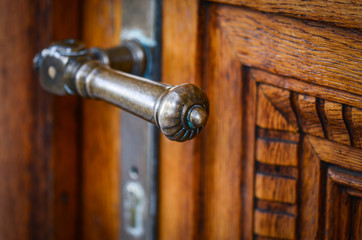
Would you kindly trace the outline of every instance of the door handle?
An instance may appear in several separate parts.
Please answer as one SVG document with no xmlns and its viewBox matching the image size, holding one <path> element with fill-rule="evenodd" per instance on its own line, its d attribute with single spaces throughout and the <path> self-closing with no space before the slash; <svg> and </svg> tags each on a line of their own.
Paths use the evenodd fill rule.
<svg viewBox="0 0 362 240">
<path fill-rule="evenodd" d="M 209 101 L 204 91 L 192 84 L 183 84 L 174 86 L 149 80 L 132 74 L 142 75 L 146 67 L 146 53 L 141 44 L 135 40 L 126 41 L 119 46 L 105 50 L 97 48 L 88 49 L 81 43 L 68 39 L 53 44 L 49 47 L 42 50 L 34 59 L 34 67 L 39 73 L 41 86 L 47 91 L 57 95 L 78 94 L 84 97 L 104 100 L 147 121 L 157 125 L 165 136 L 171 140 L 182 142 L 191 139 L 199 133 L 207 122 L 209 110 Z"/>
</svg>

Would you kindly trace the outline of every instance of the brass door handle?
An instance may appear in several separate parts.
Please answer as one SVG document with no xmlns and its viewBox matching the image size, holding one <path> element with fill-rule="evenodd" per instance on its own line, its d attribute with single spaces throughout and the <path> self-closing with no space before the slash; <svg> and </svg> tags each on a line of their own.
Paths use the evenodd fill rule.
<svg viewBox="0 0 362 240">
<path fill-rule="evenodd" d="M 200 132 L 207 122 L 209 109 L 209 103 L 206 94 L 199 88 L 192 84 L 183 84 L 175 86 L 157 82 L 129 74 L 142 74 L 145 68 L 145 54 L 141 45 L 136 41 L 130 40 L 117 47 L 105 50 L 94 48 L 89 50 L 82 44 L 73 40 L 65 40 L 54 44 L 40 52 L 34 59 L 34 66 L 39 73 L 41 85 L 45 90 L 58 95 L 78 94 L 84 97 L 104 100 L 148 121 L 158 126 L 166 137 L 172 140 L 181 142 L 192 138 Z"/>
</svg>

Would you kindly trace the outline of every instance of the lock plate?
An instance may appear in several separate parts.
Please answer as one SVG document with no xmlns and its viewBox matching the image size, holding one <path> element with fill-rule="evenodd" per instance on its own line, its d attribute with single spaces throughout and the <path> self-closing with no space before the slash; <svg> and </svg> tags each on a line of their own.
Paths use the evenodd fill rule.
<svg viewBox="0 0 362 240">
<path fill-rule="evenodd" d="M 121 164 L 122 168 L 122 214 L 121 239 L 136 240 L 157 240 L 157 208 L 158 186 L 158 145 L 159 133 L 156 127 L 139 119 L 128 113 L 123 112 L 121 120 L 122 148 Z M 147 58 L 147 64 L 144 76 L 160 82 L 160 29 L 159 29 L 161 18 L 161 0 L 123 0 L 123 8 L 121 40 L 137 39 L 143 46 L 146 50 Z M 129 190 L 136 191 L 144 193 L 142 201 L 135 205 L 130 205 Z"/>
<path fill-rule="evenodd" d="M 126 40 L 136 38 L 144 44 L 148 46 L 154 47 L 156 45 L 157 41 L 156 37 L 157 33 L 156 29 L 157 25 L 157 9 L 160 2 L 155 0 L 123 0 L 123 9 L 127 9 L 123 12 L 122 21 L 122 28 L 121 39 Z"/>
</svg>

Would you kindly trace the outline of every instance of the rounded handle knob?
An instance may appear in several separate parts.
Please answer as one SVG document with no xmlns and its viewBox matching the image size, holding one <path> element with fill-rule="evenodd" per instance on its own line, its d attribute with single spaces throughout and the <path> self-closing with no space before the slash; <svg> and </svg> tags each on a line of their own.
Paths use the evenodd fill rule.
<svg viewBox="0 0 362 240">
<path fill-rule="evenodd" d="M 209 103 L 206 94 L 198 87 L 192 84 L 183 84 L 170 88 L 167 92 L 161 99 L 158 107 L 156 111 L 156 123 L 160 128 L 161 130 L 169 139 L 177 141 L 183 141 L 191 139 L 199 133 L 205 125 L 208 119 Z"/>
</svg>

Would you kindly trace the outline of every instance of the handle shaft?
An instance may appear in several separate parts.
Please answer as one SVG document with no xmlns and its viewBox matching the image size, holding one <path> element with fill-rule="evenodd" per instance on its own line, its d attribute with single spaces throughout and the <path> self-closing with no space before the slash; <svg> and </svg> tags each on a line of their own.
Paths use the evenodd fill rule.
<svg viewBox="0 0 362 240">
<path fill-rule="evenodd" d="M 148 121 L 157 125 L 170 140 L 183 141 L 193 138 L 205 126 L 208 116 L 208 100 L 206 94 L 199 88 L 191 84 L 183 84 L 175 86 L 157 82 L 112 69 L 108 66 L 113 66 L 124 71 L 126 69 L 132 73 L 139 74 L 145 70 L 145 54 L 139 44 L 134 41 L 130 41 L 121 46 L 105 50 L 95 48 L 91 49 L 91 53 L 81 44 L 73 40 L 66 40 L 54 44 L 37 55 L 34 60 L 34 66 L 39 71 L 41 84 L 44 89 L 57 95 L 76 94 L 86 97 L 104 100 Z M 129 63 L 132 58 L 132 64 Z"/>
<path fill-rule="evenodd" d="M 111 69 L 96 61 L 91 61 L 84 64 L 78 71 L 76 75 L 76 84 L 77 92 L 84 97 L 101 99 L 113 104 L 123 109 L 152 123 L 156 124 L 154 116 L 156 106 L 160 96 L 166 93 L 171 86 L 122 72 Z"/>
</svg>

